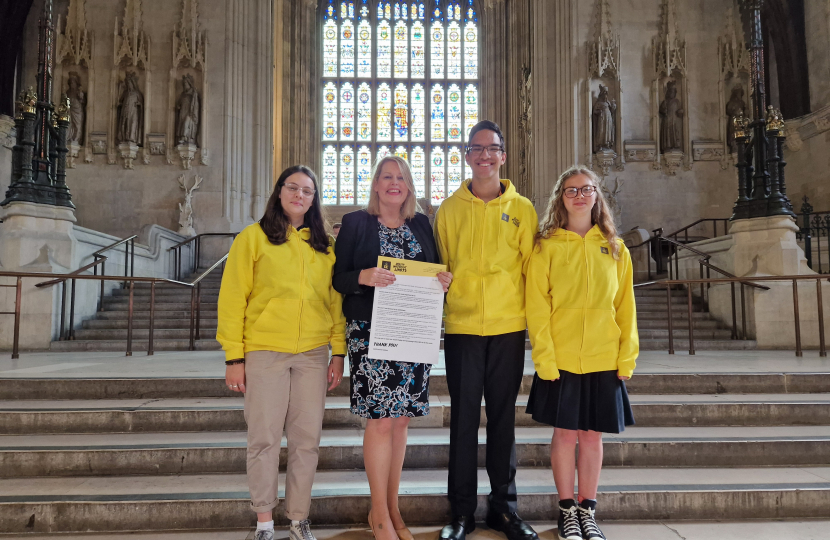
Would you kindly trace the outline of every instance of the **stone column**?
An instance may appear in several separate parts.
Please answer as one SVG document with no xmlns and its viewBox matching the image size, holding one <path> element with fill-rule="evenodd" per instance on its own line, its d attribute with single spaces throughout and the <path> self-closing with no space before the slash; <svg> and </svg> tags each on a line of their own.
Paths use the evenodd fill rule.
<svg viewBox="0 0 830 540">
<path fill-rule="evenodd" d="M 533 38 L 533 118 L 534 190 L 533 196 L 537 211 L 541 212 L 546 205 L 551 190 L 559 174 L 578 161 L 577 151 L 578 129 L 577 115 L 578 85 L 577 71 L 578 59 L 578 48 L 576 43 L 577 17 L 577 0 L 532 0 Z"/>
<path fill-rule="evenodd" d="M 277 174 L 288 165 L 305 164 L 318 172 L 321 168 L 321 114 L 319 85 L 321 56 L 320 43 L 320 27 L 318 23 L 317 0 L 291 0 L 283 4 L 283 60 L 282 113 L 282 162 L 277 167 Z"/>
<path fill-rule="evenodd" d="M 263 187 L 271 178 L 271 133 L 267 125 L 271 118 L 271 84 L 273 73 L 271 66 L 272 45 L 271 38 L 271 0 L 228 0 L 226 12 L 225 63 L 226 68 L 225 97 L 224 197 L 225 205 L 224 214 L 232 229 L 238 229 L 261 217 Z"/>
</svg>

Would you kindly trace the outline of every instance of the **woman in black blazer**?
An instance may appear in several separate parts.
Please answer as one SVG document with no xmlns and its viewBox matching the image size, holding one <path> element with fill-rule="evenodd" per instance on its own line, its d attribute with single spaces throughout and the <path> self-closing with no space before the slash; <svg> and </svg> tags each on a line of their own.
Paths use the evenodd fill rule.
<svg viewBox="0 0 830 540">
<path fill-rule="evenodd" d="M 346 335 L 350 365 L 351 412 L 367 420 L 364 436 L 364 461 L 371 492 L 372 506 L 368 521 L 377 540 L 412 540 L 412 535 L 402 520 L 398 506 L 398 491 L 406 447 L 407 429 L 410 418 L 427 415 L 429 411 L 428 392 L 429 364 L 385 361 L 368 358 L 368 351 L 374 287 L 384 287 L 396 281 L 393 273 L 377 267 L 378 256 L 384 256 L 433 263 L 440 262 L 428 218 L 418 210 L 410 167 L 406 160 L 396 156 L 386 156 L 376 163 L 373 171 L 370 198 L 367 209 L 345 214 L 335 247 L 336 259 L 333 276 L 334 289 L 344 294 L 343 311 L 347 320 Z M 452 279 L 451 273 L 443 272 L 437 275 L 446 291 Z"/>
</svg>

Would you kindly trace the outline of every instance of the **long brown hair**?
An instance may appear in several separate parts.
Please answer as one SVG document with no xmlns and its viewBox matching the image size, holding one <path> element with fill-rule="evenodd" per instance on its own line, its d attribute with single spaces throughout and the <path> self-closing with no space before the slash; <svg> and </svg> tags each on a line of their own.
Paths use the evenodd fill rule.
<svg viewBox="0 0 830 540">
<path fill-rule="evenodd" d="M 307 211 L 304 218 L 304 225 L 310 229 L 310 237 L 307 243 L 316 251 L 327 254 L 330 244 L 330 238 L 325 229 L 325 222 L 322 212 L 322 207 L 316 175 L 311 169 L 303 165 L 295 165 L 284 170 L 279 177 L 273 192 L 268 201 L 265 213 L 259 222 L 269 241 L 275 245 L 280 245 L 286 242 L 288 238 L 288 228 L 290 222 L 283 209 L 280 199 L 280 192 L 288 177 L 296 173 L 302 173 L 309 177 L 314 185 L 315 191 L 311 207 Z"/>
<path fill-rule="evenodd" d="M 563 172 L 558 179 L 552 192 L 547 206 L 539 225 L 539 230 L 535 237 L 536 245 L 540 244 L 541 240 L 550 237 L 556 230 L 567 226 L 568 214 L 563 201 L 564 193 L 564 186 L 567 180 L 578 175 L 584 175 L 589 178 L 596 189 L 597 199 L 591 211 L 591 219 L 592 225 L 597 225 L 603 235 L 610 245 L 611 253 L 615 260 L 619 260 L 619 238 L 615 224 L 607 202 L 601 188 L 601 182 L 598 176 L 590 169 L 582 165 L 575 165 Z"/>
</svg>

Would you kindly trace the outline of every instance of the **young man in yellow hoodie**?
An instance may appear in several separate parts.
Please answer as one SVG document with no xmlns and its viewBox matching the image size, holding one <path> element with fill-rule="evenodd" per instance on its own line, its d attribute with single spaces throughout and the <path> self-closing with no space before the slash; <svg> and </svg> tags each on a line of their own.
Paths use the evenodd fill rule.
<svg viewBox="0 0 830 540">
<path fill-rule="evenodd" d="M 509 540 L 538 540 L 536 533 L 517 514 L 515 434 L 515 406 L 522 379 L 525 360 L 526 325 L 524 291 L 526 271 L 538 225 L 536 213 L 530 200 L 518 194 L 510 180 L 499 180 L 499 169 L 506 159 L 503 134 L 495 122 L 483 120 L 470 130 L 465 160 L 472 170 L 473 179 L 463 183 L 441 206 L 435 219 L 435 233 L 440 257 L 454 277 L 445 300 L 445 352 L 446 374 L 451 401 L 450 453 L 448 491 L 453 516 L 452 522 L 443 528 L 440 535 L 441 540 L 463 540 L 475 527 L 474 515 L 477 501 L 477 460 L 481 402 L 484 396 L 487 421 L 486 466 L 491 486 L 486 524 L 491 528 L 505 533 Z"/>
</svg>

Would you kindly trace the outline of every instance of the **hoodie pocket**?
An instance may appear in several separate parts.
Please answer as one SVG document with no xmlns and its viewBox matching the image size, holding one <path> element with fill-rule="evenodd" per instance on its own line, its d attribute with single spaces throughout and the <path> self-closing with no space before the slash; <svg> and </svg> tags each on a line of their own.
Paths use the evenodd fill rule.
<svg viewBox="0 0 830 540">
<path fill-rule="evenodd" d="M 467 278 L 454 279 L 449 288 L 446 299 L 446 321 L 461 324 L 478 324 L 480 320 L 479 310 L 478 305 L 480 297 L 480 280 L 477 276 L 465 277 Z"/>
<path fill-rule="evenodd" d="M 333 323 L 330 312 L 325 302 L 318 300 L 305 300 L 303 304 L 301 322 L 301 337 L 304 339 L 312 339 L 312 338 L 328 340 L 331 335 Z"/>
<path fill-rule="evenodd" d="M 254 339 L 258 342 L 263 342 L 267 344 L 280 344 L 284 346 L 293 346 L 293 342 L 297 340 L 298 320 L 300 313 L 300 300 L 296 299 L 272 298 L 251 328 Z"/>
<path fill-rule="evenodd" d="M 619 354 L 619 350 L 621 331 L 617 324 L 612 310 L 589 309 L 586 313 L 586 331 L 585 344 L 583 347 L 584 356 L 607 359 L 616 358 Z"/>
</svg>

